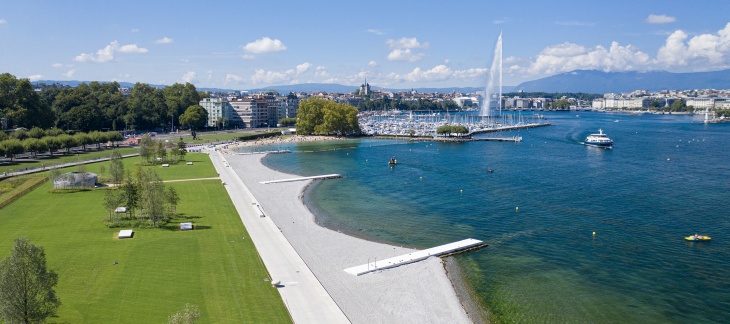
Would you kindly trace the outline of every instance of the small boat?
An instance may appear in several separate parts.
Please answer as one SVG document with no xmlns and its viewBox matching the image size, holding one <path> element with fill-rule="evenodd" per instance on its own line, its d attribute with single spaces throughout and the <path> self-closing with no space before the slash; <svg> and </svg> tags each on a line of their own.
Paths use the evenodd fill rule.
<svg viewBox="0 0 730 324">
<path fill-rule="evenodd" d="M 395 158 L 391 158 L 388 163 L 388 165 L 392 166 L 397 165 L 397 160 Z"/>
<path fill-rule="evenodd" d="M 599 134 L 592 134 L 588 136 L 585 140 L 583 144 L 590 146 L 600 147 L 605 148 L 612 148 L 613 142 L 610 138 L 608 138 L 606 134 L 603 134 L 602 129 L 599 129 Z"/>
<path fill-rule="evenodd" d="M 711 239 L 711 237 L 704 235 L 700 235 L 696 234 L 686 237 L 685 236 L 685 240 L 690 241 L 710 241 Z"/>
</svg>

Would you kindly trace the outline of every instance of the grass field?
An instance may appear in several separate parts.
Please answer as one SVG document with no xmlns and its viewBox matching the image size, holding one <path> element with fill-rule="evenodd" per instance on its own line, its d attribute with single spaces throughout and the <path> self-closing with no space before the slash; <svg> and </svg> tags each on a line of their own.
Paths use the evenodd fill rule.
<svg viewBox="0 0 730 324">
<path fill-rule="evenodd" d="M 287 323 L 291 321 L 280 295 L 265 279 L 268 275 L 223 185 L 216 179 L 165 184 L 176 188 L 181 199 L 177 209 L 181 215 L 170 224 L 192 220 L 197 230 L 181 232 L 170 226 L 166 229 L 136 228 L 134 238 L 119 240 L 114 237 L 119 230 L 104 227 L 105 211 L 102 204 L 105 189 L 67 193 L 50 193 L 52 183 L 47 183 L 0 210 L 0 259 L 8 255 L 14 238 L 27 237 L 34 243 L 45 248 L 49 268 L 59 273 L 59 283 L 55 290 L 62 303 L 56 318 L 49 319 L 50 323 L 165 323 L 168 317 L 188 303 L 196 305 L 201 309 L 200 323 Z M 163 179 L 199 178 L 216 175 L 206 154 L 188 154 L 187 159 L 195 161 L 193 166 L 182 164 L 166 168 L 154 166 Z M 139 158 L 125 159 L 128 168 Z M 87 169 L 98 168 L 98 164 L 92 164 Z"/>
<path fill-rule="evenodd" d="M 10 164 L 9 160 L 4 160 L 2 164 L 0 164 L 0 174 L 4 172 L 18 171 L 22 169 L 39 168 L 43 165 L 47 167 L 72 162 L 77 162 L 83 160 L 91 160 L 111 156 L 112 149 L 106 149 L 108 150 L 94 151 L 89 151 L 85 153 L 77 154 L 62 155 L 57 153 L 52 157 L 47 157 L 36 159 L 32 161 L 14 161 Z M 137 148 L 122 147 L 118 149 L 122 155 L 138 153 L 139 149 Z"/>
<path fill-rule="evenodd" d="M 244 138 L 245 141 L 247 137 L 253 137 L 262 135 L 264 133 L 277 134 L 281 134 L 280 130 L 276 128 L 272 128 L 268 130 L 263 129 L 254 131 L 248 130 L 243 130 L 235 132 L 220 132 L 198 133 L 198 140 L 194 141 L 191 135 L 181 136 L 186 143 L 195 144 L 200 144 L 210 142 L 216 142 L 232 140 L 240 138 Z M 180 137 L 174 137 L 174 142 L 178 141 Z"/>
</svg>

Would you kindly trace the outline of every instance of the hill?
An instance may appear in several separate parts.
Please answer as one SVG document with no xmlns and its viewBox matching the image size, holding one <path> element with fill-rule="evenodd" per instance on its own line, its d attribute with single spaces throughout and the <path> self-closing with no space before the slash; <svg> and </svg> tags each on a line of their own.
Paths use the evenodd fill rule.
<svg viewBox="0 0 730 324">
<path fill-rule="evenodd" d="M 352 93 L 360 86 L 323 83 L 301 83 L 303 84 L 281 85 L 250 89 L 245 90 L 250 93 L 265 92 L 265 91 L 274 90 L 282 94 L 286 94 L 290 92 L 316 92 L 339 93 Z M 435 92 L 446 93 L 450 93 L 456 90 L 462 93 L 474 93 L 478 91 L 483 91 L 483 87 L 446 87 L 444 88 L 419 88 L 397 89 L 385 88 L 382 90 L 391 92 L 408 91 L 414 90 L 423 93 L 430 93 Z M 56 84 L 72 87 L 76 87 L 82 83 L 89 83 L 92 81 L 83 81 L 73 80 L 69 81 L 47 80 L 40 80 L 32 82 L 34 84 L 44 83 L 49 85 Z M 222 92 L 237 92 L 245 89 L 228 89 L 218 88 L 196 87 L 199 91 Z M 127 82 L 118 82 L 121 87 L 126 87 L 131 89 L 135 83 Z M 508 92 L 513 90 L 513 86 L 503 86 L 503 92 Z M 158 88 L 163 88 L 168 85 L 150 84 L 152 86 Z M 379 90 L 382 88 L 375 86 L 370 87 L 374 90 Z M 105 83 L 110 81 L 100 81 L 98 82 Z"/>
<path fill-rule="evenodd" d="M 532 81 L 523 82 L 514 89 L 528 92 L 559 92 L 612 93 L 630 92 L 636 90 L 647 90 L 651 91 L 672 90 L 703 89 L 730 89 L 730 70 L 713 71 L 709 72 L 677 73 L 662 71 L 639 72 L 635 71 L 623 72 L 605 72 L 593 70 L 576 70 Z"/>
</svg>

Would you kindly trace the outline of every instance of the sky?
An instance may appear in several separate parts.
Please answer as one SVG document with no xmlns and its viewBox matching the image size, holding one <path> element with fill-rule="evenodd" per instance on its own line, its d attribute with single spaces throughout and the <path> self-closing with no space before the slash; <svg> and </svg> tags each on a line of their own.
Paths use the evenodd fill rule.
<svg viewBox="0 0 730 324">
<path fill-rule="evenodd" d="M 0 0 L 0 72 L 32 80 L 65 80 L 139 82 L 164 85 L 189 82 L 200 88 L 250 89 L 301 83 L 333 83 L 357 86 L 366 81 L 375 89 L 401 89 L 425 87 L 482 87 L 486 84 L 497 38 L 501 32 L 503 39 L 503 85 L 511 85 L 577 69 L 590 69 L 615 72 L 661 70 L 673 72 L 715 71 L 730 68 L 730 1 L 621 0 L 603 1 L 429 1 L 166 1 L 74 1 Z"/>
</svg>

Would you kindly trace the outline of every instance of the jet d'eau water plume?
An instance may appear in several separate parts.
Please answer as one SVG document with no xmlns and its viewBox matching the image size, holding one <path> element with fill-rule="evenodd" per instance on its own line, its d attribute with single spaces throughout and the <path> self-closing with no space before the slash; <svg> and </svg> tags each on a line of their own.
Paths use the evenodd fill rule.
<svg viewBox="0 0 730 324">
<path fill-rule="evenodd" d="M 502 34 L 500 33 L 495 46 L 493 58 L 491 66 L 489 70 L 489 75 L 480 107 L 480 116 L 497 116 L 501 115 L 502 77 Z"/>
</svg>

